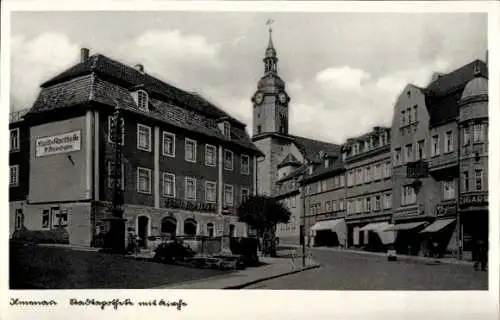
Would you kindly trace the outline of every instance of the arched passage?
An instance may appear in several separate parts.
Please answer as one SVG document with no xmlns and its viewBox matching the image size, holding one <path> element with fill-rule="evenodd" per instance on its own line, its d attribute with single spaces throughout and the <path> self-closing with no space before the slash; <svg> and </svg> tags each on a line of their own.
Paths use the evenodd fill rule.
<svg viewBox="0 0 500 320">
<path fill-rule="evenodd" d="M 177 222 L 175 218 L 171 217 L 166 217 L 161 220 L 161 233 L 173 235 L 176 235 L 177 226 Z"/>
<path fill-rule="evenodd" d="M 196 236 L 197 224 L 196 220 L 192 219 L 186 219 L 184 222 L 184 234 L 188 236 Z"/>
</svg>

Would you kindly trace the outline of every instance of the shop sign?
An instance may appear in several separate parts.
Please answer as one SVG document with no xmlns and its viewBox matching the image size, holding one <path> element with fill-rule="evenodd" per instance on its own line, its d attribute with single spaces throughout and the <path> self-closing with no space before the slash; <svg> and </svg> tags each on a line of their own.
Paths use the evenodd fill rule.
<svg viewBox="0 0 500 320">
<path fill-rule="evenodd" d="M 439 217 L 447 216 L 456 215 L 457 210 L 456 209 L 456 204 L 438 204 L 436 207 L 436 216 Z"/>
<path fill-rule="evenodd" d="M 176 198 L 167 198 L 165 202 L 165 208 L 179 209 L 195 211 L 214 212 L 216 212 L 217 209 L 215 204 L 198 202 L 190 201 L 184 199 Z"/>
<path fill-rule="evenodd" d="M 488 204 L 488 194 L 486 193 L 483 193 L 479 194 L 474 194 L 464 195 L 460 196 L 460 207 L 481 206 L 489 205 Z"/>
<path fill-rule="evenodd" d="M 35 142 L 36 150 L 36 157 L 40 157 L 71 152 L 75 151 L 79 151 L 81 148 L 81 130 L 69 132 L 60 135 L 44 137 L 36 139 L 36 144 Z"/>
</svg>

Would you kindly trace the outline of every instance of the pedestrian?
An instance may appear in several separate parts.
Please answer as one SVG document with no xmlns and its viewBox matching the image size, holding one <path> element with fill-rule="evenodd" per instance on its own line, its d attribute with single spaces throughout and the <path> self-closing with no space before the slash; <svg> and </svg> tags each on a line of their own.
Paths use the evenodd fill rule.
<svg viewBox="0 0 500 320">
<path fill-rule="evenodd" d="M 478 251 L 477 255 L 478 255 L 475 269 L 478 270 L 480 265 L 482 271 L 486 271 L 488 256 L 487 242 L 483 240 L 479 240 L 478 245 Z"/>
</svg>

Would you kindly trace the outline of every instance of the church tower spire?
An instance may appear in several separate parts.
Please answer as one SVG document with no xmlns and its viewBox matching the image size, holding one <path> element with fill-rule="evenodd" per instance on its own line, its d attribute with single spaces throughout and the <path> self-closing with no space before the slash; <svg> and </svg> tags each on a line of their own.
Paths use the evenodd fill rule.
<svg viewBox="0 0 500 320">
<path fill-rule="evenodd" d="M 278 76 L 277 67 L 278 57 L 273 41 L 273 31 L 272 27 L 273 20 L 268 20 L 266 24 L 268 27 L 269 36 L 268 43 L 263 60 L 265 68 L 264 76 L 259 80 L 256 91 L 252 98 L 254 108 L 253 117 L 253 136 L 257 139 L 262 137 L 266 134 L 275 134 L 288 135 L 288 107 L 290 99 L 285 90 L 285 82 Z"/>
<path fill-rule="evenodd" d="M 272 37 L 272 31 L 273 33 L 272 26 L 273 20 L 268 20 L 266 24 L 269 26 L 269 37 L 268 46 L 265 53 L 265 57 L 263 60 L 265 64 L 265 72 L 266 74 L 271 73 L 277 73 L 277 64 L 278 60 L 276 51 L 273 44 Z"/>
</svg>

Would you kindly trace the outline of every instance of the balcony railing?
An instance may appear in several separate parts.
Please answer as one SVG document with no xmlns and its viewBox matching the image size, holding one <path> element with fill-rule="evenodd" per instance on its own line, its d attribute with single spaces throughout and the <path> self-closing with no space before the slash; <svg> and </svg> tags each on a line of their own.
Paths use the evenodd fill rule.
<svg viewBox="0 0 500 320">
<path fill-rule="evenodd" d="M 15 112 L 10 112 L 9 117 L 9 123 L 18 122 L 18 121 L 22 121 L 24 116 L 29 110 L 30 109 L 22 109 L 24 110 L 13 111 Z"/>
<path fill-rule="evenodd" d="M 446 153 L 441 155 L 430 158 L 428 161 L 429 170 L 432 171 L 440 170 L 458 165 L 458 160 L 457 151 Z"/>
</svg>

